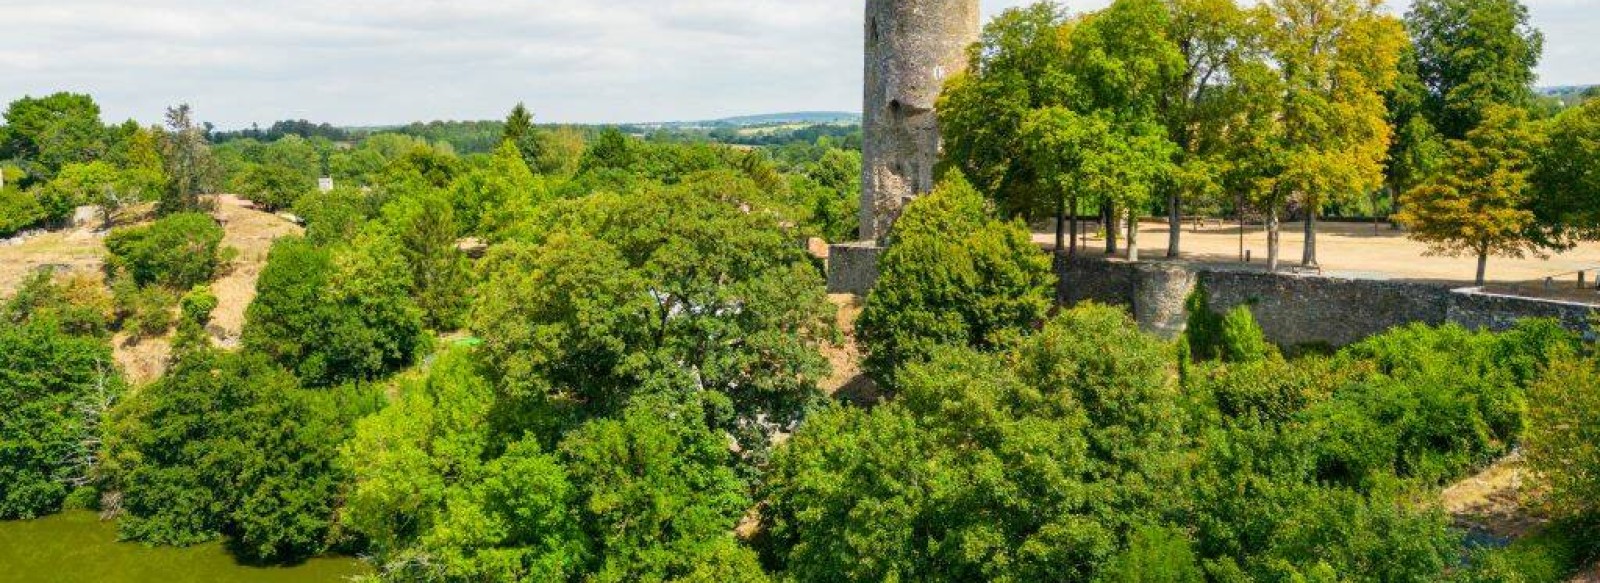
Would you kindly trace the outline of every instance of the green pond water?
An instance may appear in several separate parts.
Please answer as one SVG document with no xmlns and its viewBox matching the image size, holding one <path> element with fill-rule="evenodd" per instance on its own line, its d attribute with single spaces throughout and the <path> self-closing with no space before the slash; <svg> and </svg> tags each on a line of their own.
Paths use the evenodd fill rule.
<svg viewBox="0 0 1600 583">
<path fill-rule="evenodd" d="M 263 568 L 240 565 L 218 542 L 186 548 L 151 547 L 135 543 L 117 542 L 115 523 L 100 521 L 94 512 L 65 512 L 35 521 L 0 522 L 0 582 L 61 583 L 99 582 L 112 583 L 204 583 L 221 582 L 256 583 L 335 583 L 369 572 L 362 562 L 348 558 L 316 559 L 294 567 Z"/>
</svg>

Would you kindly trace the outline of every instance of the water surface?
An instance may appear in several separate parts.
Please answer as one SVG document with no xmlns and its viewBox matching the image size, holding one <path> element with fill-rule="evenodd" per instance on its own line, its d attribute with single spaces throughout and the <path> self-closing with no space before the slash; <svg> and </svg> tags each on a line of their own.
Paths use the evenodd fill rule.
<svg viewBox="0 0 1600 583">
<path fill-rule="evenodd" d="M 221 581 L 243 583 L 336 583 L 368 572 L 363 563 L 350 558 L 322 558 L 292 567 L 261 568 L 241 565 L 217 542 L 185 548 L 151 547 L 136 543 L 117 542 L 115 523 L 100 521 L 94 512 L 74 511 L 32 521 L 0 522 L 0 582 L 57 583 L 103 582 L 109 583 L 209 583 Z"/>
</svg>

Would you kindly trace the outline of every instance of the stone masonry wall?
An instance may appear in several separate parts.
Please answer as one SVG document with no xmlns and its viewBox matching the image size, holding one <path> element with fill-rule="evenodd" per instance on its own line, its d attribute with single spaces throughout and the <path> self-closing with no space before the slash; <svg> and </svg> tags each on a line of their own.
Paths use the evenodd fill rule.
<svg viewBox="0 0 1600 583">
<path fill-rule="evenodd" d="M 908 201 L 933 189 L 933 171 L 940 154 L 940 139 L 935 106 L 946 79 L 966 69 L 967 47 L 979 39 L 980 23 L 979 0 L 866 0 L 863 123 L 863 187 L 861 197 L 861 240 L 881 240 Z"/>
<path fill-rule="evenodd" d="M 1578 304 L 1484 294 L 1471 290 L 1455 290 L 1428 284 L 1268 273 L 1217 266 L 1168 263 L 1130 263 L 1110 261 L 1058 259 L 1056 266 L 1060 282 L 1058 298 L 1065 306 L 1088 300 L 1128 307 L 1143 329 L 1171 339 L 1183 330 L 1186 314 L 1183 303 L 1199 283 L 1207 286 L 1213 311 L 1225 312 L 1243 304 L 1249 307 L 1269 340 L 1287 349 L 1317 345 L 1344 346 L 1395 327 L 1413 323 L 1438 325 L 1451 321 L 1472 329 L 1504 330 L 1524 318 L 1546 317 L 1559 319 L 1566 327 L 1594 336 L 1588 319 L 1593 307 Z"/>
</svg>

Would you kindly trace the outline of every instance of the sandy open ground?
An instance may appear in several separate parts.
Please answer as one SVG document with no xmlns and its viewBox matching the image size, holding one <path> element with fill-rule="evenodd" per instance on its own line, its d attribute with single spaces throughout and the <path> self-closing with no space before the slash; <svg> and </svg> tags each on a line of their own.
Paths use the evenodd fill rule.
<svg viewBox="0 0 1600 583">
<path fill-rule="evenodd" d="M 1476 269 L 1476 258 L 1427 256 L 1427 246 L 1407 238 L 1405 233 L 1384 225 L 1375 231 L 1372 224 L 1323 222 L 1319 225 L 1318 258 L 1325 275 L 1356 278 L 1389 279 L 1433 282 L 1464 286 L 1471 285 Z M 1529 257 L 1522 259 L 1491 257 L 1488 268 L 1488 278 L 1491 283 L 1533 282 L 1554 275 L 1575 283 L 1577 270 L 1589 270 L 1588 278 L 1591 283 L 1600 267 L 1600 243 L 1586 243 L 1571 251 L 1546 258 Z M 1182 236 L 1183 261 L 1240 264 L 1240 229 L 1235 225 L 1211 222 L 1197 231 L 1191 226 L 1185 226 Z M 1141 224 L 1139 246 L 1142 260 L 1165 260 L 1169 230 L 1165 222 L 1145 222 Z M 1302 223 L 1284 223 L 1281 236 L 1282 265 L 1299 265 L 1304 240 Z M 1267 252 L 1266 233 L 1258 223 L 1245 228 L 1244 249 L 1251 251 L 1253 264 L 1264 268 Z M 1035 240 L 1045 246 L 1053 245 L 1054 231 L 1040 232 L 1036 227 Z M 1104 240 L 1090 238 L 1089 256 L 1103 256 Z"/>
<path fill-rule="evenodd" d="M 245 311 L 255 294 L 255 285 L 273 240 L 282 236 L 301 233 L 300 227 L 274 215 L 253 209 L 247 202 L 230 195 L 221 195 L 216 198 L 215 217 L 222 223 L 225 233 L 222 245 L 236 250 L 237 254 L 211 285 L 219 303 L 208 328 L 217 343 L 226 346 L 235 346 L 243 326 Z M 96 231 L 99 223 L 91 222 L 69 229 L 41 233 L 22 238 L 19 242 L 0 245 L 0 299 L 12 295 L 28 275 L 40 267 L 53 266 L 59 271 L 85 273 L 101 278 L 105 256 L 104 233 Z M 170 347 L 170 338 L 148 338 L 135 343 L 125 334 L 119 334 L 113 339 L 114 355 L 131 382 L 137 385 L 155 380 L 164 371 Z"/>
</svg>

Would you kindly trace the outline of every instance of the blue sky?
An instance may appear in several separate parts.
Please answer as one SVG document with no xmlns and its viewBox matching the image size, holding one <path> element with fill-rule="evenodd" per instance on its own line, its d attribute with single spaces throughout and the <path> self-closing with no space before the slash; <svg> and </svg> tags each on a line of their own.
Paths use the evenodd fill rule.
<svg viewBox="0 0 1600 583">
<path fill-rule="evenodd" d="M 798 110 L 859 110 L 862 0 L 262 0 L 0 0 L 0 102 L 60 90 L 94 93 L 110 120 L 157 121 L 165 105 L 188 101 L 202 118 L 230 128 L 294 117 L 345 125 L 387 124 L 422 119 L 479 119 L 500 117 L 517 101 L 526 101 L 542 122 L 601 122 L 703 119 L 742 114 Z M 1600 35 L 1600 0 L 1525 0 L 1548 39 L 1541 84 L 1600 83 Z M 1028 0 L 983 0 L 986 16 Z M 1071 10 L 1098 9 L 1109 0 L 1067 2 Z"/>
</svg>

